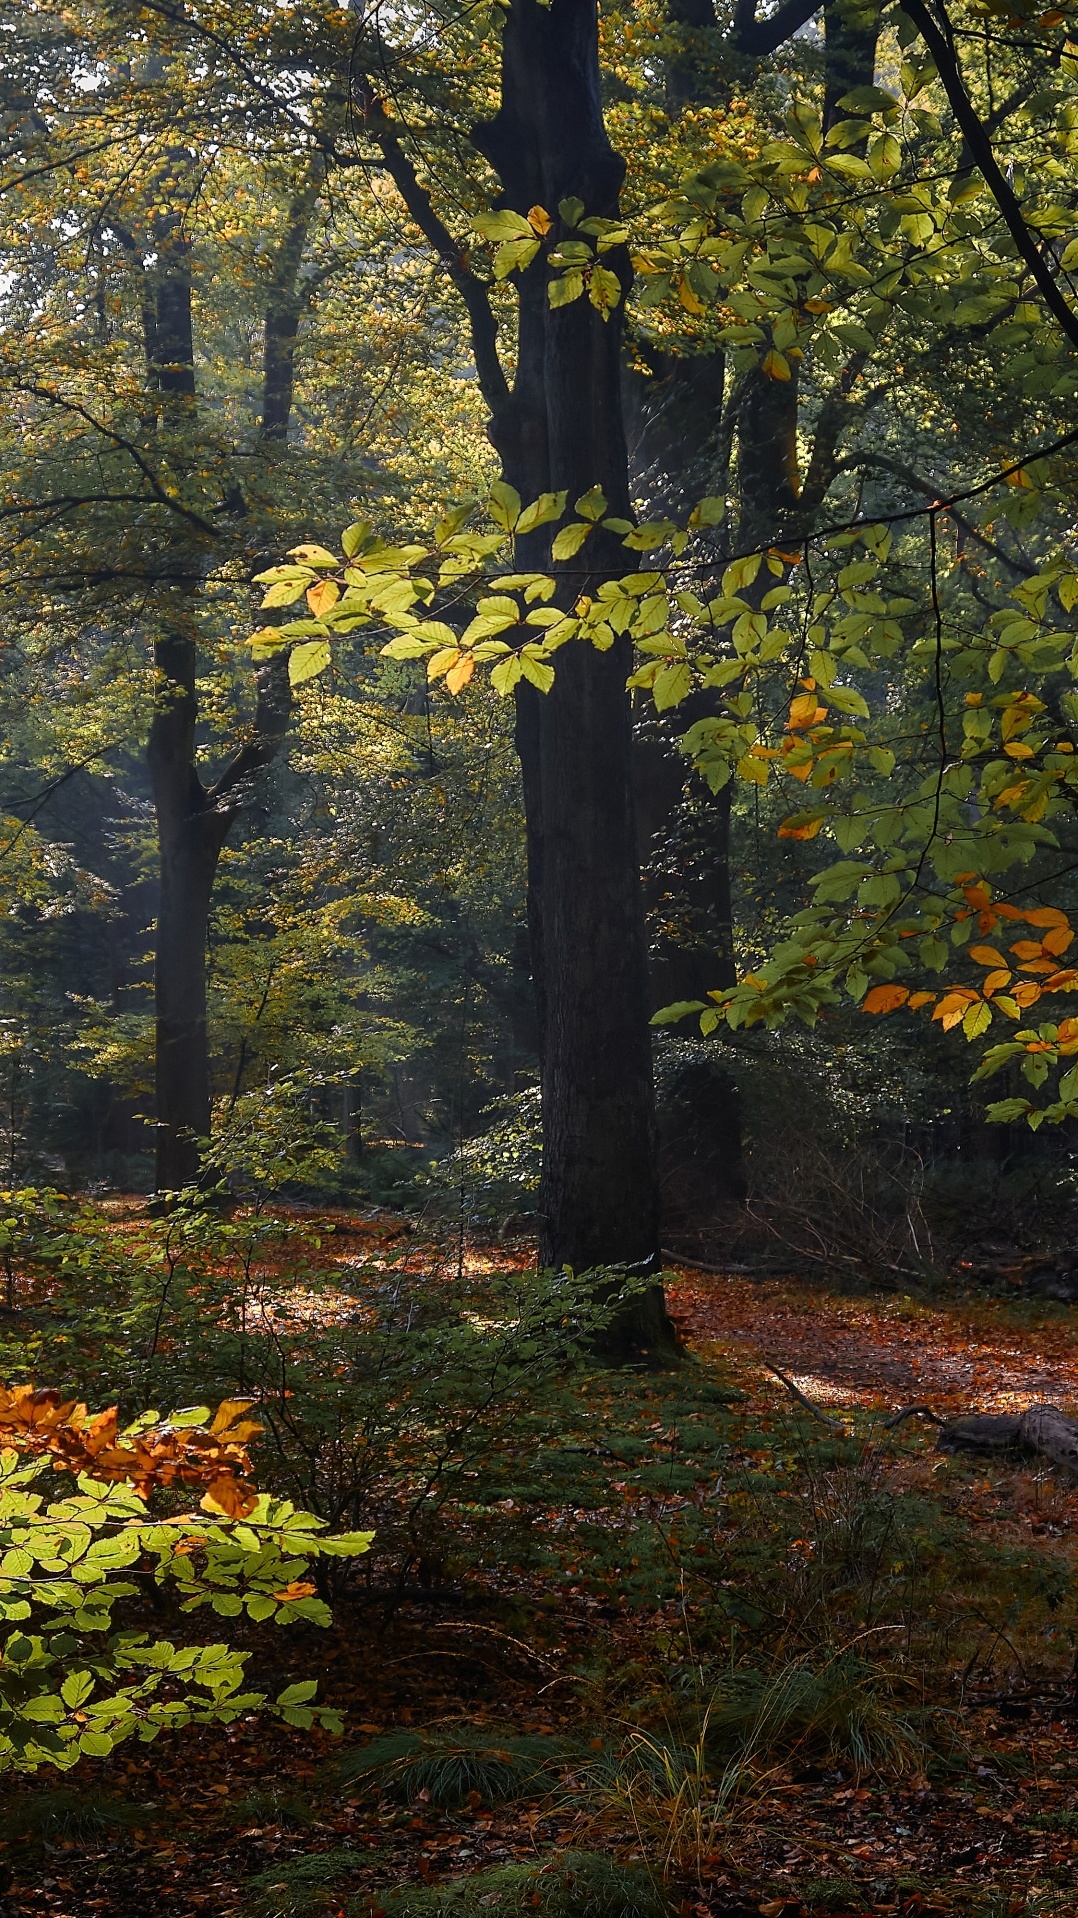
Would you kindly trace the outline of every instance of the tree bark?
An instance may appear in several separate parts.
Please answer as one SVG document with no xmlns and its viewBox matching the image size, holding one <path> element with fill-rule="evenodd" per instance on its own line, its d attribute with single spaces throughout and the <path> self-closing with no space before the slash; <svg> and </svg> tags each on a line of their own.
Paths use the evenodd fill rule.
<svg viewBox="0 0 1078 1918">
<path fill-rule="evenodd" d="M 619 641 L 605 654 L 573 644 L 558 653 L 555 685 L 547 696 L 524 689 L 517 709 L 528 835 L 529 909 L 542 1032 L 541 1070 L 544 1142 L 540 1256 L 545 1264 L 583 1269 L 616 1263 L 642 1275 L 658 1267 L 658 1201 L 647 965 L 632 788 L 628 645 Z M 511 393 L 495 408 L 490 431 L 508 479 L 527 501 L 543 491 L 567 489 L 570 502 L 598 483 L 613 513 L 629 512 L 628 466 L 620 386 L 621 307 L 607 320 L 584 298 L 556 310 L 548 306 L 546 265 L 539 260 L 521 276 L 517 371 Z M 473 141 L 500 174 L 505 203 L 523 212 L 538 204 L 555 216 L 559 201 L 575 195 L 591 215 L 616 216 L 624 166 L 605 134 L 600 98 L 595 0 L 513 0 L 504 20 L 501 103 L 495 119 L 473 130 Z M 614 1358 L 673 1349 L 673 1336 L 658 1283 L 619 1314 L 601 1343 Z M 587 577 L 564 566 L 558 599 L 565 607 L 627 564 L 621 543 L 597 534 Z M 627 286 L 628 262 L 614 253 L 605 257 Z"/>
</svg>

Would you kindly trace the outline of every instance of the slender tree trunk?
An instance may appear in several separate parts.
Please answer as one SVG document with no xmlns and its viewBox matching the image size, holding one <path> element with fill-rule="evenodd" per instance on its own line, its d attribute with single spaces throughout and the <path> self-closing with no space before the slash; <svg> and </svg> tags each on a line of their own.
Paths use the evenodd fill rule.
<svg viewBox="0 0 1078 1918">
<path fill-rule="evenodd" d="M 541 1016 L 544 1171 L 540 1199 L 542 1260 L 579 1269 L 617 1262 L 641 1274 L 658 1268 L 658 1203 L 647 965 L 632 788 L 628 646 L 618 641 L 606 655 L 572 644 L 559 653 L 554 687 L 547 696 L 523 693 L 517 712 L 528 830 L 529 908 Z M 526 498 L 565 487 L 570 501 L 599 483 L 614 513 L 629 510 L 628 471 L 620 386 L 621 309 L 607 321 L 584 299 L 555 310 L 547 304 L 545 266 L 538 262 L 521 277 L 518 372 L 509 403 L 495 414 L 491 430 L 508 478 Z M 538 203 L 554 215 L 561 199 L 577 196 L 591 215 L 616 215 L 624 166 L 606 138 L 600 100 L 595 0 L 512 0 L 504 21 L 501 105 L 495 120 L 474 130 L 473 139 L 500 174 L 506 202 L 524 213 Z M 673 1344 L 660 1286 L 655 1284 L 614 1324 L 604 1345 L 613 1357 L 658 1352 Z M 625 571 L 625 549 L 600 535 L 586 580 L 566 567 L 558 599 L 567 607 L 606 574 Z M 607 258 L 628 283 L 627 261 Z"/>
<path fill-rule="evenodd" d="M 654 1007 L 704 998 L 710 990 L 735 983 L 730 875 L 731 788 L 713 796 L 677 747 L 680 736 L 695 722 L 721 709 L 716 693 L 697 692 L 673 713 L 639 720 L 634 733 L 634 778 L 650 942 L 650 969 Z M 644 342 L 641 351 L 647 370 L 626 372 L 625 387 L 631 421 L 630 452 L 636 494 L 644 499 L 649 516 L 683 515 L 699 497 L 728 491 L 732 420 L 723 352 L 683 355 L 659 352 Z M 664 1244 L 673 1244 L 686 1233 L 708 1233 L 709 1255 L 731 1229 L 744 1194 L 740 1114 L 736 1087 L 718 1055 L 702 1058 L 698 1048 L 671 1037 L 666 1042 L 686 1054 L 682 1062 L 665 1053 L 658 1091 L 659 1158 Z M 685 57 L 677 71 L 681 95 L 689 99 L 696 66 Z M 703 586 L 705 598 L 720 585 Z"/>
<path fill-rule="evenodd" d="M 286 657 L 269 662 L 256 676 L 257 698 L 253 728 L 212 785 L 202 783 L 196 760 L 198 638 L 195 605 L 201 557 L 192 543 L 183 551 L 177 542 L 168 555 L 168 568 L 179 576 L 167 589 L 166 610 L 154 648 L 154 708 L 146 754 L 156 811 L 160 865 L 160 890 L 155 960 L 156 1190 L 174 1192 L 198 1179 L 201 1142 L 211 1130 L 211 1071 L 207 1014 L 207 946 L 212 892 L 223 844 L 260 771 L 275 758 L 290 722 L 291 698 Z M 150 385 L 158 392 L 163 421 L 174 434 L 197 425 L 190 278 L 186 244 L 165 220 L 158 231 L 158 260 L 149 294 L 152 301 L 145 324 Z M 321 177 L 320 166 L 295 199 L 266 308 L 262 424 L 264 445 L 287 438 L 299 311 L 297 284 L 305 234 Z"/>
<path fill-rule="evenodd" d="M 229 817 L 206 812 L 206 795 L 194 766 L 194 739 L 197 702 L 195 683 L 197 648 L 194 638 L 177 632 L 160 639 L 155 648 L 158 682 L 147 756 L 154 791 L 160 858 L 160 882 L 155 971 L 157 1126 L 156 1185 L 159 1191 L 175 1191 L 197 1179 L 200 1144 L 210 1130 L 210 1073 L 207 1024 L 206 949 L 210 896 Z"/>
</svg>

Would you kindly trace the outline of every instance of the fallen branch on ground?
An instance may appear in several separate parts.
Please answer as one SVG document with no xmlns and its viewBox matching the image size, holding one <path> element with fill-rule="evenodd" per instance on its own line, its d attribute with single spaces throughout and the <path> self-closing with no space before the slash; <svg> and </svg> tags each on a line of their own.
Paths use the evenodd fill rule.
<svg viewBox="0 0 1078 1918">
<path fill-rule="evenodd" d="M 969 1452 L 996 1456 L 1017 1453 L 1034 1453 L 1078 1477 L 1078 1423 L 1057 1408 L 1043 1404 L 1030 1407 L 1021 1414 L 995 1415 L 976 1415 L 942 1424 L 937 1447 L 946 1452 Z"/>
</svg>

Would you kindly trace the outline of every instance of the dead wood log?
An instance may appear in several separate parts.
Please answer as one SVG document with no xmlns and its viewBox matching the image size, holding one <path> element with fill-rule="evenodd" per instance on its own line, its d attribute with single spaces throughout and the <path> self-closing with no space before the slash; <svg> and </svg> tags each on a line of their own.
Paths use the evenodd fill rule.
<svg viewBox="0 0 1078 1918">
<path fill-rule="evenodd" d="M 1040 1456 L 1078 1477 L 1078 1423 L 1052 1405 L 1035 1405 L 1019 1415 L 976 1415 L 948 1422 L 941 1427 L 937 1443 L 938 1450 L 952 1453 L 963 1452 L 994 1456 L 1031 1454 Z"/>
</svg>

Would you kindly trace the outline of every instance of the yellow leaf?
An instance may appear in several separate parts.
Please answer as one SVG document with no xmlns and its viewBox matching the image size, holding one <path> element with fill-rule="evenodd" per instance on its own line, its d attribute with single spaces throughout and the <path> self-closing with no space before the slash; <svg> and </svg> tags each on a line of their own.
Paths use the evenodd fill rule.
<svg viewBox="0 0 1078 1918">
<path fill-rule="evenodd" d="M 994 947 L 983 944 L 969 946 L 970 955 L 977 963 L 991 967 L 1001 967 L 1006 968 L 1008 963 L 1004 954 Z"/>
<path fill-rule="evenodd" d="M 465 654 L 458 658 L 457 662 L 446 671 L 446 685 L 450 693 L 454 695 L 459 693 L 472 677 L 475 667 L 475 657 L 471 654 Z"/>
<path fill-rule="evenodd" d="M 678 298 L 683 307 L 690 313 L 694 315 L 702 315 L 706 310 L 705 305 L 698 297 L 691 287 L 686 279 L 682 278 L 678 285 Z"/>
<path fill-rule="evenodd" d="M 1013 739 L 1004 744 L 1003 749 L 1004 753 L 1012 759 L 1022 760 L 1035 757 L 1035 750 L 1023 741 Z"/>
<path fill-rule="evenodd" d="M 332 580 L 320 580 L 306 592 L 307 603 L 313 616 L 319 618 L 327 611 L 336 604 L 340 597 L 340 587 Z"/>
<path fill-rule="evenodd" d="M 528 209 L 527 219 L 534 232 L 542 238 L 550 231 L 553 223 L 551 217 L 541 205 L 535 205 Z"/>
<path fill-rule="evenodd" d="M 342 563 L 335 555 L 322 546 L 315 544 L 304 544 L 289 550 L 289 557 L 314 566 L 336 567 Z"/>
<path fill-rule="evenodd" d="M 768 378 L 779 381 L 789 381 L 792 377 L 790 364 L 785 355 L 773 348 L 765 356 L 762 363 L 762 369 Z"/>
<path fill-rule="evenodd" d="M 461 649 L 455 646 L 442 648 L 431 656 L 428 662 L 427 672 L 428 680 L 432 681 L 448 673 L 461 657 Z"/>
<path fill-rule="evenodd" d="M 911 1010 L 916 1010 L 934 1001 L 936 997 L 936 993 L 929 991 L 919 991 L 911 995 L 908 1003 Z"/>
<path fill-rule="evenodd" d="M 962 1019 L 963 1032 L 970 1043 L 990 1026 L 992 1018 L 991 1007 L 986 1003 L 982 1002 L 968 1008 Z"/>
<path fill-rule="evenodd" d="M 877 986 L 870 989 L 862 1002 L 861 1010 L 867 1013 L 876 1014 L 889 1013 L 907 1002 L 910 996 L 908 988 L 891 983 Z"/>
</svg>

